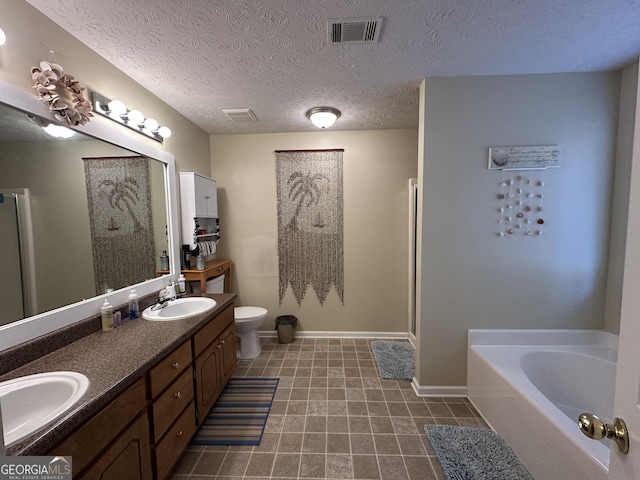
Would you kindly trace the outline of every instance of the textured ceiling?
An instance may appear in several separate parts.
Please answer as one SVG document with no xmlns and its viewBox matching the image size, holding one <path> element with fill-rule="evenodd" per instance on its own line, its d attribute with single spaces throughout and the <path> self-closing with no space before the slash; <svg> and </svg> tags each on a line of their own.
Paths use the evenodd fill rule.
<svg viewBox="0 0 640 480">
<path fill-rule="evenodd" d="M 637 59 L 640 49 L 640 2 L 636 0 L 228 0 L 26 0 L 57 23 L 210 134 L 313 131 L 304 113 L 311 107 L 325 105 L 337 108 L 344 113 L 332 129 L 343 130 L 417 127 L 418 121 L 418 86 L 423 77 L 594 71 L 619 69 Z M 365 45 L 330 44 L 327 38 L 327 18 L 378 16 L 384 17 L 379 43 Z M 233 123 L 223 113 L 222 108 L 251 108 L 260 121 L 256 123 Z"/>
</svg>

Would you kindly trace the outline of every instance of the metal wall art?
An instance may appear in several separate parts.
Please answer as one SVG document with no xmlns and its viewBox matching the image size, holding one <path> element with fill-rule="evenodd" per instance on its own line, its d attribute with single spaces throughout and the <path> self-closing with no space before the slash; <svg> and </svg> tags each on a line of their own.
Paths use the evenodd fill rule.
<svg viewBox="0 0 640 480">
<path fill-rule="evenodd" d="M 330 290 L 333 285 L 344 305 L 343 219 L 343 149 L 330 150 L 276 151 L 275 161 L 276 165 L 278 226 L 279 288 L 279 302 L 281 306 L 288 287 L 291 286 L 296 301 L 300 306 L 310 285 L 314 289 L 321 305 L 325 301 Z"/>
</svg>

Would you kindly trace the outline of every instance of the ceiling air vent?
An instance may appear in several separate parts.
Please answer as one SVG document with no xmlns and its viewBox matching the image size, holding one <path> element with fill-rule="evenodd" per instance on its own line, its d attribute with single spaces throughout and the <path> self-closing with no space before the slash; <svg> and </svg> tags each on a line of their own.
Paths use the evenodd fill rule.
<svg viewBox="0 0 640 480">
<path fill-rule="evenodd" d="M 363 18 L 331 19 L 328 20 L 328 34 L 330 43 L 376 43 L 378 39 L 382 23 L 382 17 L 361 17 Z"/>
<path fill-rule="evenodd" d="M 250 109 L 224 109 L 222 110 L 231 121 L 236 122 L 257 122 L 258 120 L 254 112 Z"/>
</svg>

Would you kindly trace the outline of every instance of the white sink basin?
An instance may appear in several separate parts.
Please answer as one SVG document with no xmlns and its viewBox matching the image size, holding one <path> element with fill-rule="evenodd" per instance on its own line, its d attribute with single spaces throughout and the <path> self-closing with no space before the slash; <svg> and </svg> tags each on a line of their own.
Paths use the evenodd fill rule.
<svg viewBox="0 0 640 480">
<path fill-rule="evenodd" d="M 142 317 L 147 320 L 158 321 L 171 321 L 184 319 L 196 315 L 205 313 L 213 309 L 217 304 L 214 300 L 208 297 L 187 297 L 170 301 L 164 308 L 153 310 L 153 306 L 143 310 Z"/>
<path fill-rule="evenodd" d="M 10 380 L 0 383 L 0 400 L 5 446 L 10 446 L 37 431 L 58 418 L 75 404 L 84 394 L 90 385 L 87 377 L 81 373 L 66 371 L 58 371 L 31 375 Z"/>
</svg>

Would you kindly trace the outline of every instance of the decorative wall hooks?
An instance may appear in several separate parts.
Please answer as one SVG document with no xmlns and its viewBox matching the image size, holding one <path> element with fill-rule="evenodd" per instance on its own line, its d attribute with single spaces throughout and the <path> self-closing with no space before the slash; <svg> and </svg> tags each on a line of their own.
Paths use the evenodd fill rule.
<svg viewBox="0 0 640 480">
<path fill-rule="evenodd" d="M 111 100 L 93 90 L 91 96 L 96 112 L 116 122 L 126 126 L 163 144 L 164 139 L 171 136 L 171 130 L 165 126 L 159 126 L 157 121 L 152 118 L 145 118 L 144 114 L 138 110 L 129 110 L 125 104 L 119 100 Z"/>
<path fill-rule="evenodd" d="M 502 237 L 524 236 L 531 237 L 542 235 L 542 227 L 545 223 L 544 214 L 545 212 L 543 202 L 544 197 L 543 190 L 545 183 L 541 177 L 542 172 L 526 175 L 515 172 L 503 172 L 503 178 L 498 184 L 498 190 L 496 197 L 498 204 L 497 208 L 498 218 L 498 231 L 497 236 Z"/>
</svg>

